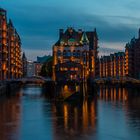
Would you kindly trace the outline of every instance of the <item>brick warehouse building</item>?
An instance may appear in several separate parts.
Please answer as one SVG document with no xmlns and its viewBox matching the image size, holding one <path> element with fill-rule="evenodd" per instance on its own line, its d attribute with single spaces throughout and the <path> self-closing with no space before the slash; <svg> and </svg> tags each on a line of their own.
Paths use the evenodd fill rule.
<svg viewBox="0 0 140 140">
<path fill-rule="evenodd" d="M 19 36 L 16 30 L 13 25 L 11 20 L 10 19 L 8 23 L 7 20 L 7 13 L 5 9 L 0 8 L 0 80 L 13 79 L 20 78 L 22 75 L 22 69 L 21 52 L 21 41 Z"/>
<path fill-rule="evenodd" d="M 138 38 L 132 38 L 130 42 L 126 44 L 125 48 L 125 52 L 120 52 L 112 54 L 109 56 L 104 56 L 100 58 L 99 67 L 100 65 L 100 77 L 120 77 L 125 76 L 134 78 L 139 79 L 140 79 L 140 31 L 139 29 L 139 34 Z"/>
<path fill-rule="evenodd" d="M 137 79 L 140 79 L 140 31 L 139 29 L 139 34 L 138 38 L 132 38 L 130 42 L 126 44 L 125 51 L 125 55 L 126 53 L 125 58 L 125 64 L 126 62 L 125 68 L 126 72 L 126 76 L 133 77 Z"/>
<path fill-rule="evenodd" d="M 59 39 L 55 44 L 53 47 L 53 80 L 77 80 L 83 78 L 93 77 L 94 79 L 97 75 L 98 76 L 99 69 L 98 62 L 98 37 L 96 32 L 96 28 L 94 31 L 87 32 L 83 31 L 80 29 L 77 31 L 74 29 L 70 27 L 64 32 L 63 28 L 62 30 L 61 28 L 59 34 Z"/>
<path fill-rule="evenodd" d="M 104 56 L 100 58 L 100 76 L 101 78 L 106 77 L 120 77 L 125 76 L 125 53 L 123 52 L 120 52 L 112 54 L 109 56 Z"/>
</svg>

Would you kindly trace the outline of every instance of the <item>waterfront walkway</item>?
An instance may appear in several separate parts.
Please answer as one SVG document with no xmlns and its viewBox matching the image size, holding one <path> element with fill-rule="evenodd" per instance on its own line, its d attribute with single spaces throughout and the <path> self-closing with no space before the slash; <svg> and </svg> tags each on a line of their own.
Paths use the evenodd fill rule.
<svg viewBox="0 0 140 140">
<path fill-rule="evenodd" d="M 104 84 L 108 83 L 115 84 L 125 84 L 129 83 L 134 84 L 140 84 L 140 80 L 129 77 L 110 77 L 106 78 L 98 78 L 94 80 L 95 83 L 100 84 Z"/>
</svg>

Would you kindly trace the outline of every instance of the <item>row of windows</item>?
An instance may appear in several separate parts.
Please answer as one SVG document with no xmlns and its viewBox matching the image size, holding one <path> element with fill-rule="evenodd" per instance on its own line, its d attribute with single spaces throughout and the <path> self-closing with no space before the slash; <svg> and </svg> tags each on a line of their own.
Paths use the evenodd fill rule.
<svg viewBox="0 0 140 140">
<path fill-rule="evenodd" d="M 82 53 L 79 51 L 72 51 L 74 52 L 68 51 L 62 51 L 64 52 L 58 51 L 57 54 L 59 56 L 77 56 L 86 55 L 86 52 Z"/>
</svg>

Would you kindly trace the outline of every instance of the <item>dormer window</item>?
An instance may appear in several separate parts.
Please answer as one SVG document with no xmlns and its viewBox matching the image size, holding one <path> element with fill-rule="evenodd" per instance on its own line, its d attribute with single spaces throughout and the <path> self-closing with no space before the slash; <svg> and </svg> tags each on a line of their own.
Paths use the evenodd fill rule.
<svg viewBox="0 0 140 140">
<path fill-rule="evenodd" d="M 76 43 L 75 39 L 74 38 L 70 38 L 68 41 L 68 44 L 71 45 L 75 45 Z"/>
</svg>

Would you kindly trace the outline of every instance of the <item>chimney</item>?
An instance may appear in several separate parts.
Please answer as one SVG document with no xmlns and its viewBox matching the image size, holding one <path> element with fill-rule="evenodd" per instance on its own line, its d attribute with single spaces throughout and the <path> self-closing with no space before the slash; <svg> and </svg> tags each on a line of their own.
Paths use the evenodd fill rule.
<svg viewBox="0 0 140 140">
<path fill-rule="evenodd" d="M 59 32 L 59 38 L 61 38 L 63 34 L 64 30 L 62 29 L 60 29 Z"/>
</svg>

